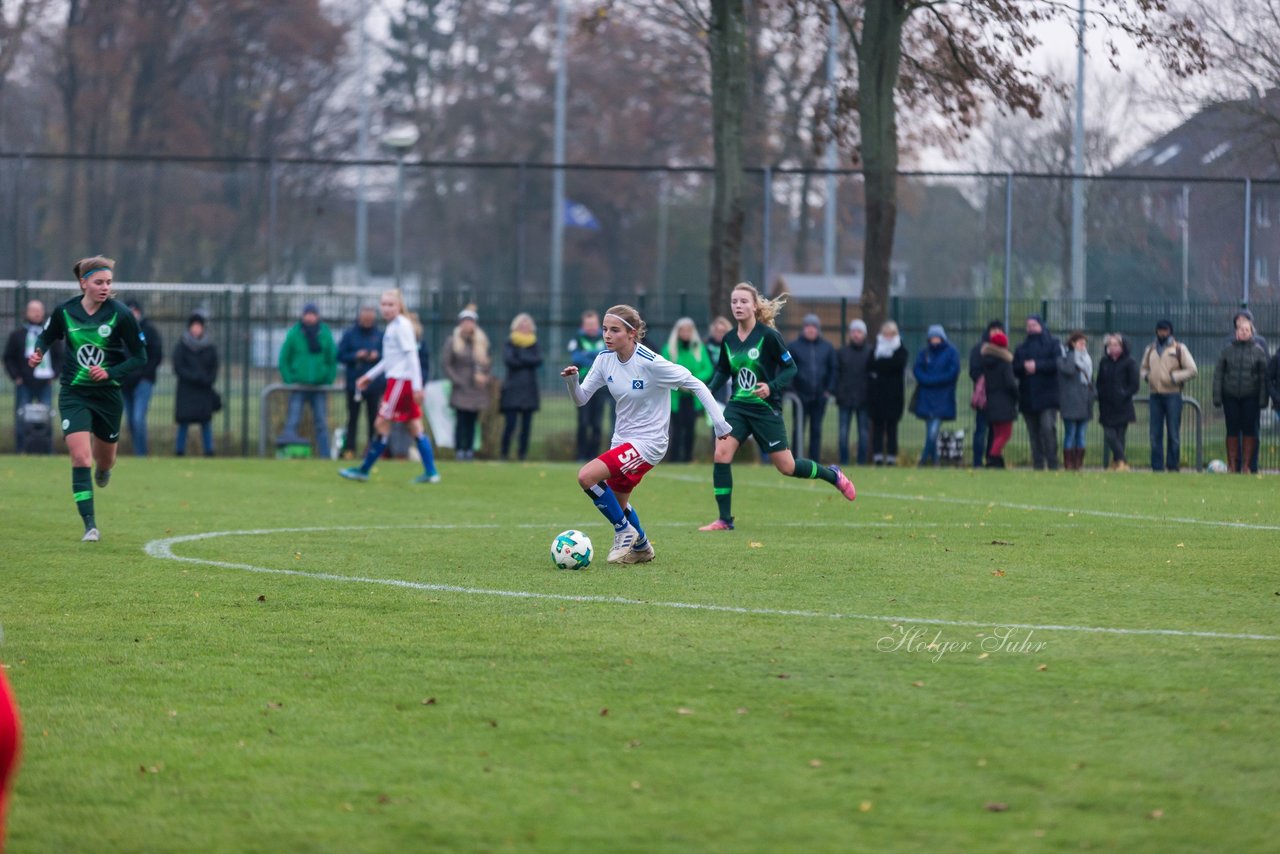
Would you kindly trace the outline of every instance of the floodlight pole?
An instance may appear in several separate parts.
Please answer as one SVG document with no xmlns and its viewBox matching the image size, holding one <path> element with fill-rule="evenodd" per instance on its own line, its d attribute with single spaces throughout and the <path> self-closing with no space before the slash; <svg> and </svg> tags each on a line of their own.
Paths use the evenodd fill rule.
<svg viewBox="0 0 1280 854">
<path fill-rule="evenodd" d="M 1073 148 L 1073 168 L 1071 210 L 1071 272 L 1072 325 L 1079 325 L 1076 313 L 1082 311 L 1081 303 L 1086 297 L 1084 204 L 1084 184 L 1082 176 L 1085 168 L 1084 157 L 1085 41 L 1086 33 L 1085 9 L 1087 0 L 1079 0 L 1077 70 Z"/>
<path fill-rule="evenodd" d="M 567 0 L 559 0 L 557 10 L 556 59 L 557 66 L 555 84 L 553 156 L 553 200 L 551 242 L 551 275 L 549 293 L 550 351 L 559 359 L 563 331 L 561 327 L 563 310 L 563 253 L 565 206 L 565 177 L 564 173 L 567 76 L 567 52 L 566 48 Z"/>
</svg>

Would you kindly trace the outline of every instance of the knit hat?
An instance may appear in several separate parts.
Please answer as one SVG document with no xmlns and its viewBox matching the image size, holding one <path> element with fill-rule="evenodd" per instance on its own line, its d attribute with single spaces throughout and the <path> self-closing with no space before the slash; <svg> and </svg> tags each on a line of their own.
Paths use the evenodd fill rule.
<svg viewBox="0 0 1280 854">
<path fill-rule="evenodd" d="M 989 339 L 990 343 L 999 347 L 1008 347 L 1008 336 L 1002 331 L 996 330 L 991 332 Z"/>
<path fill-rule="evenodd" d="M 1168 329 L 1171 335 L 1173 332 L 1173 326 L 1170 320 L 1166 319 L 1161 319 L 1156 324 L 1155 329 L 1158 331 L 1162 329 Z"/>
<path fill-rule="evenodd" d="M 856 319 L 850 322 L 849 327 L 850 332 L 860 331 L 865 335 L 868 330 L 866 323 L 861 319 Z"/>
<path fill-rule="evenodd" d="M 1026 320 L 1030 321 L 1033 320 L 1039 324 L 1043 327 L 1044 325 L 1044 320 L 1041 314 L 1036 313 L 1032 313 L 1027 315 Z"/>
<path fill-rule="evenodd" d="M 309 302 L 304 305 L 301 313 L 304 315 L 310 313 L 319 316 L 320 312 L 317 304 L 313 302 Z"/>
<path fill-rule="evenodd" d="M 820 327 L 821 325 L 819 317 L 813 313 L 809 313 L 804 316 L 803 321 L 804 326 L 810 326 Z"/>
</svg>

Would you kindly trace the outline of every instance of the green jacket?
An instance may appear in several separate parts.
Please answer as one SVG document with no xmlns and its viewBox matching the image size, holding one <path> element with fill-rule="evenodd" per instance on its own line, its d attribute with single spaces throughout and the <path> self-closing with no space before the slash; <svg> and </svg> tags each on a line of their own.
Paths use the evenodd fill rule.
<svg viewBox="0 0 1280 854">
<path fill-rule="evenodd" d="M 329 327 L 319 322 L 317 336 L 321 351 L 313 353 L 309 348 L 307 336 L 302 327 L 302 323 L 298 322 L 287 333 L 279 355 L 278 364 L 282 378 L 285 383 L 316 386 L 327 386 L 334 382 L 337 372 L 337 356 L 334 338 Z"/>
<path fill-rule="evenodd" d="M 670 361 L 686 368 L 698 379 L 705 383 L 713 376 L 715 366 L 705 346 L 700 343 L 685 347 L 678 341 L 675 354 L 671 353 L 669 347 L 664 346 L 661 355 Z M 671 407 L 673 412 L 679 409 L 680 394 L 693 398 L 696 412 L 703 408 L 691 391 L 680 389 L 671 391 Z"/>
</svg>

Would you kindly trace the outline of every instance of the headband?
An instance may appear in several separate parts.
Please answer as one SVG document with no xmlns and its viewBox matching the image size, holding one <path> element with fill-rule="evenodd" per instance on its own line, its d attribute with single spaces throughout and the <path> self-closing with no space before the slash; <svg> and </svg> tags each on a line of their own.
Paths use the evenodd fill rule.
<svg viewBox="0 0 1280 854">
<path fill-rule="evenodd" d="M 618 320 L 626 326 L 633 331 L 635 331 L 635 327 L 633 326 L 623 318 L 616 314 L 606 313 L 604 318 L 613 317 Z"/>
<path fill-rule="evenodd" d="M 80 275 L 80 280 L 86 279 L 95 273 L 101 271 L 111 271 L 111 268 L 103 266 L 94 268 Z"/>
</svg>

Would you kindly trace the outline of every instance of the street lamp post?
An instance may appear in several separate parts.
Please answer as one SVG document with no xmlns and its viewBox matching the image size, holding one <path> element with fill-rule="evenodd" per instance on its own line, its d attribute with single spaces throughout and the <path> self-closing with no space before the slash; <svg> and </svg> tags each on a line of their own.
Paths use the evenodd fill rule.
<svg viewBox="0 0 1280 854">
<path fill-rule="evenodd" d="M 386 132 L 382 138 L 382 144 L 395 151 L 397 166 L 397 179 L 394 214 L 393 276 L 395 289 L 401 289 L 402 282 L 403 232 L 403 215 L 405 180 L 404 162 L 406 153 L 418 142 L 419 130 L 414 125 L 404 125 Z"/>
</svg>

